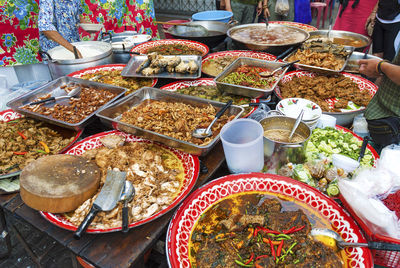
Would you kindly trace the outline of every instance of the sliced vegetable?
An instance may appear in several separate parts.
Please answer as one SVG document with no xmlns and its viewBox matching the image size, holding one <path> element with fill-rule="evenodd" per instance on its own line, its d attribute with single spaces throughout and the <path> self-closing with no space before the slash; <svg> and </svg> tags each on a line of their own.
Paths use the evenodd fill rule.
<svg viewBox="0 0 400 268">
<path fill-rule="evenodd" d="M 48 148 L 47 144 L 42 141 L 38 142 L 43 146 L 46 153 L 50 153 L 49 146 Z"/>
<path fill-rule="evenodd" d="M 13 154 L 18 155 L 24 155 L 28 153 L 29 152 L 13 152 Z"/>
<path fill-rule="evenodd" d="M 25 141 L 27 138 L 22 132 L 18 131 L 17 132 Z"/>
</svg>

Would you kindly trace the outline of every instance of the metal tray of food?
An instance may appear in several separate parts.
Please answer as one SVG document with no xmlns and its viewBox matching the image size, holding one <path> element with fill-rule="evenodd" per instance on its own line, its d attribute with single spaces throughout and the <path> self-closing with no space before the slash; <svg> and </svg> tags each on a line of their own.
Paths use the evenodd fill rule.
<svg viewBox="0 0 400 268">
<path fill-rule="evenodd" d="M 143 87 L 143 88 L 121 99 L 96 113 L 100 120 L 107 125 L 124 132 L 143 137 L 147 139 L 159 142 L 171 147 L 176 148 L 188 153 L 202 156 L 206 154 L 219 142 L 220 138 L 219 134 L 210 142 L 203 146 L 180 140 L 126 123 L 120 121 L 123 113 L 140 104 L 147 100 L 153 100 L 174 102 L 178 102 L 188 104 L 199 107 L 203 107 L 210 104 L 215 107 L 221 108 L 226 104 L 219 102 L 205 99 L 159 89 L 147 87 Z M 234 119 L 237 119 L 245 109 L 239 106 L 231 105 L 225 113 L 228 115 L 235 115 Z"/>
<path fill-rule="evenodd" d="M 163 55 L 161 56 L 167 59 L 171 59 L 175 57 L 179 57 L 182 61 L 186 63 L 192 60 L 195 62 L 198 67 L 197 71 L 193 73 L 189 73 L 167 72 L 163 67 L 161 72 L 157 74 L 146 75 L 136 72 L 141 64 L 148 60 L 148 55 L 141 55 L 139 56 L 133 56 L 123 70 L 122 69 L 121 75 L 125 77 L 130 77 L 153 78 L 158 78 L 181 79 L 198 79 L 201 75 L 201 65 L 202 57 L 195 55 L 180 55 L 176 56 L 170 55 Z"/>
<path fill-rule="evenodd" d="M 358 52 L 353 52 L 349 59 L 349 60 L 346 65 L 344 71 L 347 72 L 359 74 L 360 73 L 359 70 L 358 60 L 363 59 L 365 54 L 366 53 Z M 382 59 L 376 56 L 370 54 L 366 54 L 366 59 L 375 59 L 382 60 Z"/>
<path fill-rule="evenodd" d="M 6 104 L 14 110 L 29 117 L 30 117 L 66 128 L 78 130 L 83 129 L 90 121 L 98 110 L 100 110 L 120 97 L 124 96 L 126 89 L 124 88 L 107 84 L 104 84 L 82 79 L 64 76 L 50 82 L 39 88 L 21 96 L 10 101 Z M 106 90 L 117 95 L 109 101 L 105 103 L 99 108 L 92 112 L 79 122 L 75 123 L 71 123 L 53 118 L 53 117 L 45 115 L 21 108 L 22 107 L 37 100 L 40 98 L 49 94 L 54 97 L 63 96 L 67 93 L 61 88 L 70 83 L 74 83 L 78 85 L 83 86 Z M 48 102 L 43 106 L 52 107 L 57 103 L 59 104 L 68 105 L 69 101 L 67 98 L 56 102 Z"/>
<path fill-rule="evenodd" d="M 315 72 L 329 74 L 337 74 L 343 71 L 348 63 L 349 60 L 354 50 L 354 47 L 348 46 L 344 46 L 345 50 L 350 53 L 346 58 L 344 63 L 340 70 L 336 70 L 325 68 L 309 65 L 307 65 L 299 63 L 294 64 L 294 65 L 297 69 L 301 69 L 310 71 Z M 284 61 L 288 61 L 289 58 L 296 53 L 298 49 L 302 49 L 300 48 L 299 48 L 294 51 L 284 58 Z"/>
<path fill-rule="evenodd" d="M 273 70 L 287 63 L 269 61 L 258 59 L 244 57 L 240 57 L 226 67 L 224 71 L 217 76 L 214 80 L 216 83 L 218 88 L 222 91 L 232 94 L 244 96 L 254 98 L 264 97 L 268 97 L 284 75 L 288 69 L 288 67 L 284 68 L 283 71 L 271 88 L 267 89 L 261 89 L 250 87 L 244 86 L 225 83 L 221 81 L 232 72 L 242 65 L 248 65 L 256 67 L 268 68 Z"/>
</svg>

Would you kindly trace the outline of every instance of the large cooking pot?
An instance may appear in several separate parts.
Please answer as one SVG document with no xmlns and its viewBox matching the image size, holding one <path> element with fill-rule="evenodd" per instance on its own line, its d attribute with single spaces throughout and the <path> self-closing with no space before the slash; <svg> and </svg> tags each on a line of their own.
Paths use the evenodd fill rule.
<svg viewBox="0 0 400 268">
<path fill-rule="evenodd" d="M 311 134 L 311 129 L 303 122 L 301 122 L 298 127 L 295 133 L 303 137 L 303 141 L 296 143 L 289 143 L 279 142 L 269 139 L 264 136 L 264 155 L 266 163 L 268 170 L 272 172 L 276 172 L 279 168 L 288 163 L 304 163 L 306 158 L 305 153 L 305 149 L 306 142 L 309 138 Z M 261 120 L 260 123 L 265 131 L 273 129 L 286 130 L 291 131 L 296 119 L 284 116 L 271 116 Z"/>
<path fill-rule="evenodd" d="M 217 21 L 195 21 L 185 24 L 189 25 L 200 25 L 208 30 L 208 36 L 193 36 L 187 35 L 184 30 L 181 33 L 179 26 L 175 25 L 166 30 L 167 33 L 178 39 L 184 39 L 197 41 L 203 43 L 212 48 L 223 42 L 226 37 L 227 32 L 232 25 L 230 24 Z"/>
<path fill-rule="evenodd" d="M 277 29 L 277 31 L 285 29 L 287 30 L 290 29 L 290 30 L 298 33 L 303 37 L 298 40 L 293 42 L 288 42 L 284 40 L 281 44 L 258 44 L 253 41 L 249 40 L 245 42 L 237 39 L 236 37 L 232 37 L 236 31 L 240 30 L 241 31 L 245 29 L 249 30 L 255 27 L 265 29 L 265 23 L 254 23 L 252 24 L 246 24 L 237 26 L 230 28 L 227 32 L 228 37 L 232 39 L 234 44 L 239 48 L 260 51 L 266 51 L 275 54 L 279 54 L 288 49 L 289 47 L 301 44 L 302 43 L 309 38 L 309 33 L 299 28 L 280 24 L 270 24 L 268 29 Z"/>
<path fill-rule="evenodd" d="M 79 59 L 75 59 L 74 54 L 62 46 L 58 46 L 52 49 L 48 50 L 45 54 L 47 55 L 43 57 L 47 60 L 50 73 L 53 79 L 60 77 L 79 70 L 88 68 L 112 63 L 112 46 L 108 43 L 97 41 L 83 41 L 81 42 L 76 42 L 72 43 L 81 53 L 83 57 Z"/>
<path fill-rule="evenodd" d="M 352 32 L 335 30 L 331 30 L 329 34 L 329 39 L 333 40 L 334 43 L 342 44 L 343 45 L 348 46 L 352 46 L 351 44 L 345 44 L 341 42 L 339 43 L 339 40 L 335 42 L 335 38 L 342 39 L 350 41 L 354 40 L 360 43 L 359 45 L 353 46 L 356 51 L 363 51 L 366 47 L 370 45 L 372 41 L 371 38 L 368 37 L 361 34 L 356 33 Z M 310 36 L 309 39 L 327 39 L 329 30 L 316 30 L 318 31 L 314 31 L 310 32 Z"/>
<path fill-rule="evenodd" d="M 126 31 L 119 33 L 103 33 L 101 37 L 102 41 L 110 43 L 112 47 L 113 52 L 112 61 L 114 63 L 126 63 L 130 60 L 131 56 L 131 49 L 135 46 L 142 43 L 150 40 L 152 36 L 145 34 L 139 34 L 135 31 Z"/>
</svg>

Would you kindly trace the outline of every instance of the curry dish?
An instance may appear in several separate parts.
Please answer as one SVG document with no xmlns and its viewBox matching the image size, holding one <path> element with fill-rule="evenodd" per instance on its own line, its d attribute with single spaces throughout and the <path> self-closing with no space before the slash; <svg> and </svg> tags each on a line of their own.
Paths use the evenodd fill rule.
<svg viewBox="0 0 400 268">
<path fill-rule="evenodd" d="M 4 123 L 0 123 L 0 176 L 20 170 L 30 162 L 42 156 L 49 154 L 57 154 L 74 140 L 76 132 L 67 130 L 62 131 L 57 127 L 53 127 L 42 122 L 31 119 L 24 118 Z"/>
<path fill-rule="evenodd" d="M 193 229 L 189 243 L 189 257 L 192 267 L 209 267 L 217 268 L 228 267 L 340 267 L 344 266 L 341 256 L 335 253 L 334 250 L 315 240 L 309 235 L 312 227 L 310 220 L 315 219 L 305 214 L 310 212 L 302 212 L 304 208 L 295 203 L 278 199 L 271 195 L 256 193 L 246 193 L 233 195 L 215 204 L 202 214 Z M 286 203 L 291 203 L 291 209 L 285 210 Z"/>
<path fill-rule="evenodd" d="M 287 98 L 295 97 L 308 99 L 318 104 L 324 112 L 340 112 L 348 107 L 349 100 L 357 105 L 366 107 L 370 101 L 372 97 L 368 90 L 360 91 L 358 84 L 353 81 L 349 78 L 342 75 L 332 76 L 316 75 L 315 77 L 303 76 L 299 77 L 293 76 L 292 80 L 284 83 L 280 82 L 279 87 L 282 97 Z M 338 98 L 332 106 L 326 100 L 334 98 Z"/>
<path fill-rule="evenodd" d="M 203 52 L 197 49 L 181 44 L 163 44 L 155 47 L 149 48 L 146 52 L 146 54 L 153 53 L 151 52 L 156 52 L 161 55 L 198 55 L 202 56 Z"/>
<path fill-rule="evenodd" d="M 119 86 L 127 89 L 126 95 L 131 93 L 143 87 L 150 87 L 152 84 L 152 79 L 146 78 L 126 77 L 122 77 L 121 74 L 122 69 L 120 70 L 100 70 L 93 73 L 88 73 L 83 75 L 79 78 L 93 81 L 101 83 L 109 84 Z"/>
<path fill-rule="evenodd" d="M 81 223 L 89 211 L 101 188 L 105 181 L 108 169 L 116 169 L 127 172 L 127 180 L 131 181 L 135 189 L 135 195 L 133 200 L 128 204 L 129 210 L 129 217 L 130 223 L 145 219 L 168 207 L 175 199 L 180 192 L 182 187 L 185 175 L 182 161 L 172 152 L 158 145 L 139 142 L 128 143 L 124 145 L 125 140 L 124 136 L 110 135 L 99 140 L 105 146 L 85 152 L 83 156 L 89 159 L 94 160 L 101 170 L 102 174 L 100 186 L 98 192 L 91 198 L 87 200 L 78 208 L 74 212 L 67 214 L 71 222 L 77 226 Z M 115 228 L 121 226 L 122 210 L 122 204 L 120 201 L 112 211 L 98 213 L 91 225 L 92 228 Z"/>
</svg>

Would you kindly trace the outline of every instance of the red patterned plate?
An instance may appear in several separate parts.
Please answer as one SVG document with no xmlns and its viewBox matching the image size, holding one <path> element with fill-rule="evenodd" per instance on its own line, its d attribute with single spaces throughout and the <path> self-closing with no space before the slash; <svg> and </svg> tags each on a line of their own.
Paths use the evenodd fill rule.
<svg viewBox="0 0 400 268">
<path fill-rule="evenodd" d="M 11 109 L 7 109 L 9 110 L 0 111 L 0 122 L 8 122 L 19 119 L 24 117 L 24 116 L 16 112 Z M 72 146 L 78 139 L 81 135 L 83 131 L 84 130 L 79 130 L 76 134 L 76 135 L 72 142 L 60 151 L 59 153 L 62 153 Z M 0 179 L 5 178 L 11 177 L 19 175 L 21 171 L 17 171 L 3 175 L 0 175 Z M 65 130 L 68 131 L 72 131 L 70 130 Z"/>
<path fill-rule="evenodd" d="M 363 78 L 359 76 L 344 72 L 340 73 L 345 76 L 350 78 L 353 82 L 357 83 L 360 91 L 368 90 L 371 96 L 373 97 L 378 89 L 376 85 L 368 80 Z M 302 71 L 298 70 L 299 71 L 293 71 L 285 74 L 283 78 L 280 81 L 280 83 L 286 83 L 292 80 L 294 76 L 299 77 L 307 76 L 310 77 L 315 77 L 316 73 L 306 71 Z M 330 114 L 339 114 L 350 113 L 356 111 L 361 111 L 366 108 L 358 108 L 360 109 L 349 110 L 345 112 L 323 112 Z M 338 101 L 336 98 L 332 98 L 326 100 L 331 108 L 333 108 L 335 103 Z M 281 92 L 278 85 L 274 90 L 277 96 L 282 100 Z"/>
<path fill-rule="evenodd" d="M 107 65 L 102 65 L 88 68 L 81 70 L 76 71 L 69 74 L 68 75 L 68 76 L 77 78 L 81 78 L 84 75 L 88 74 L 92 74 L 97 73 L 103 71 L 109 71 L 118 70 L 122 71 L 122 69 L 127 65 L 123 64 L 109 64 Z M 151 79 L 152 80 L 152 84 L 148 87 L 154 87 L 158 81 L 157 78 L 148 78 L 149 80 Z"/>
<path fill-rule="evenodd" d="M 147 54 L 148 49 L 159 46 L 159 45 L 176 44 L 184 45 L 190 48 L 198 50 L 202 52 L 202 56 L 204 56 L 208 54 L 209 50 L 208 46 L 199 42 L 195 41 L 179 39 L 163 39 L 161 40 L 151 41 L 140 44 L 134 47 L 133 47 L 131 51 L 140 53 L 145 54 Z"/>
<path fill-rule="evenodd" d="M 202 61 L 202 72 L 207 75 L 214 77 L 211 73 L 206 71 L 204 67 L 206 65 L 212 60 L 223 57 L 230 56 L 235 58 L 242 57 L 246 57 L 260 59 L 270 61 L 274 61 L 276 58 L 276 56 L 267 53 L 244 50 L 233 50 L 231 51 L 224 51 L 212 53 L 206 56 Z"/>
<path fill-rule="evenodd" d="M 315 27 L 307 24 L 300 23 L 288 21 L 269 21 L 269 23 L 274 24 L 280 24 L 295 27 L 299 28 L 308 32 L 315 31 L 316 31 L 319 29 Z"/>
<path fill-rule="evenodd" d="M 175 155 L 182 161 L 184 169 L 185 177 L 182 188 L 181 187 L 180 192 L 170 205 L 166 208 L 147 218 L 130 224 L 129 229 L 149 222 L 163 215 L 168 212 L 181 202 L 191 191 L 195 184 L 199 174 L 199 161 L 198 157 L 160 144 L 156 144 L 168 150 Z M 111 131 L 100 133 L 94 135 L 86 138 L 76 144 L 64 153 L 74 155 L 80 155 L 89 150 L 102 146 L 100 140 L 102 138 L 109 135 L 120 135 L 126 137 L 126 142 L 139 142 L 151 144 L 155 142 L 147 140 L 128 134 L 114 130 Z M 78 226 L 73 225 L 64 214 L 56 214 L 40 211 L 41 215 L 49 221 L 57 226 L 68 230 L 75 231 Z M 87 230 L 88 233 L 104 233 L 117 231 L 121 230 L 121 227 L 102 229 L 94 229 L 89 227 Z"/>
<path fill-rule="evenodd" d="M 359 228 L 352 218 L 334 201 L 317 190 L 305 184 L 295 180 L 277 175 L 258 173 L 251 173 L 247 174 L 229 175 L 213 181 L 196 190 L 184 201 L 176 212 L 169 225 L 166 244 L 169 266 L 172 267 L 190 267 L 188 255 L 188 244 L 194 225 L 204 211 L 223 198 L 238 193 L 254 191 L 281 195 L 301 202 L 315 211 L 323 218 L 329 220 L 333 227 L 342 237 L 346 242 L 366 242 Z M 345 248 L 345 254 L 347 255 L 348 267 L 373 267 L 372 257 L 369 249 L 360 247 Z"/>
<path fill-rule="evenodd" d="M 195 86 L 216 86 L 216 85 L 215 81 L 211 78 L 199 78 L 201 79 L 191 80 L 186 80 L 175 82 L 165 85 L 159 89 L 161 89 L 171 91 L 176 91 L 179 89 Z M 258 107 L 253 107 L 248 114 L 247 114 L 242 117 L 247 117 L 251 115 L 257 108 Z M 258 99 L 251 99 L 251 102 L 258 102 Z"/>
</svg>

